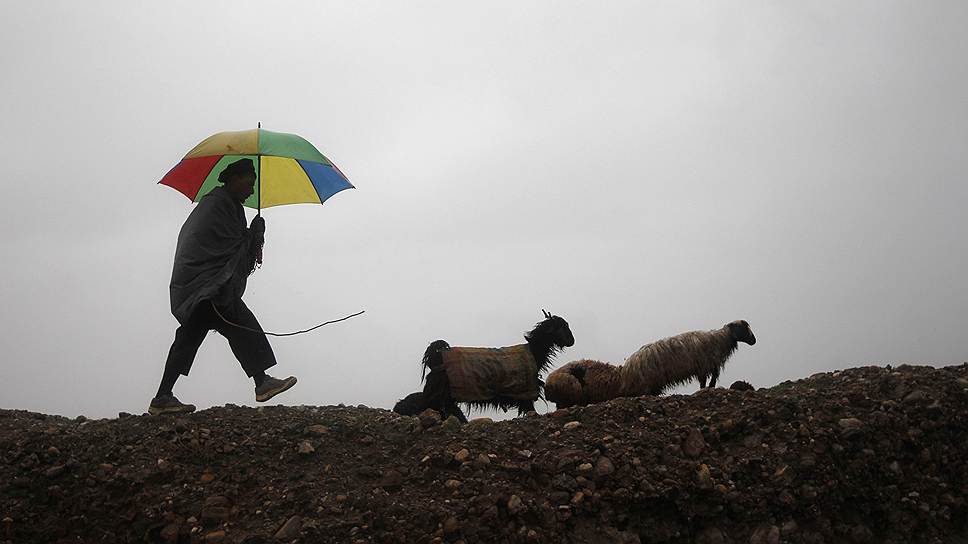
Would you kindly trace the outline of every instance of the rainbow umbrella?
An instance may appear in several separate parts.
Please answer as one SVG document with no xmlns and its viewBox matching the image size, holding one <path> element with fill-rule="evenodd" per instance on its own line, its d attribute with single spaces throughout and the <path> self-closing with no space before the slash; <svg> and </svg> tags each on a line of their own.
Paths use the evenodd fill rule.
<svg viewBox="0 0 968 544">
<path fill-rule="evenodd" d="M 337 192 L 354 187 L 343 173 L 311 144 L 301 137 L 293 134 L 279 133 L 258 128 L 250 130 L 218 133 L 203 140 L 163 177 L 159 183 L 176 189 L 195 202 L 219 185 L 217 177 L 229 164 L 241 158 L 251 158 L 257 170 L 256 186 L 253 194 L 244 202 L 244 206 L 259 210 L 278 205 L 298 203 L 322 203 Z"/>
</svg>

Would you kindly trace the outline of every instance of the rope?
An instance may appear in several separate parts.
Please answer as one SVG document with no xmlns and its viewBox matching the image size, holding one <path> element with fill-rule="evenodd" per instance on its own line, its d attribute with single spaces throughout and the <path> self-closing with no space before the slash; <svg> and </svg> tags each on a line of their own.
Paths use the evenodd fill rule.
<svg viewBox="0 0 968 544">
<path fill-rule="evenodd" d="M 305 330 L 285 333 L 275 333 L 243 326 L 228 320 L 220 313 L 214 302 L 210 301 L 211 305 L 218 316 L 220 318 L 226 323 L 235 327 L 252 332 L 261 333 L 268 335 L 280 337 L 291 336 L 309 332 L 326 325 L 347 320 L 365 313 L 365 309 L 358 312 L 339 319 L 325 322 Z"/>
</svg>

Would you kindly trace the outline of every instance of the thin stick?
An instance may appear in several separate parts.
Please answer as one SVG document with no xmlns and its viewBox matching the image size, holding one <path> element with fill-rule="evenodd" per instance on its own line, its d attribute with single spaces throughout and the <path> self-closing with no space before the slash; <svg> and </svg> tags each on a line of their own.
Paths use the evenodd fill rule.
<svg viewBox="0 0 968 544">
<path fill-rule="evenodd" d="M 358 312 L 339 319 L 325 322 L 305 330 L 286 333 L 275 333 L 243 326 L 228 320 L 220 313 L 214 302 L 210 301 L 213 308 L 218 316 L 226 323 L 235 327 L 252 332 L 261 333 L 268 335 L 279 337 L 291 336 L 309 332 L 326 325 L 347 320 L 365 313 L 365 309 Z"/>
</svg>

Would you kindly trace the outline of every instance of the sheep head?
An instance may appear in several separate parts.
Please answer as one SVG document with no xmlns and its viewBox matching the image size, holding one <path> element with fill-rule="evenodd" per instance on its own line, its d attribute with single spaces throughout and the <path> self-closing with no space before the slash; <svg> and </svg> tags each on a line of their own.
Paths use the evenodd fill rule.
<svg viewBox="0 0 968 544">
<path fill-rule="evenodd" d="M 738 320 L 726 324 L 725 327 L 728 331 L 732 339 L 738 342 L 744 342 L 750 345 L 754 345 L 756 343 L 756 339 L 747 321 L 743 320 Z"/>
<path fill-rule="evenodd" d="M 569 347 L 573 346 L 575 342 L 573 334 L 566 320 L 558 316 L 552 314 L 543 309 L 541 310 L 545 319 L 538 325 L 546 331 L 549 331 L 555 345 L 562 347 Z"/>
<path fill-rule="evenodd" d="M 573 334 L 567 322 L 562 318 L 554 315 L 552 318 L 555 324 L 554 336 L 556 344 L 562 347 L 570 347 L 574 345 L 575 341 Z"/>
</svg>

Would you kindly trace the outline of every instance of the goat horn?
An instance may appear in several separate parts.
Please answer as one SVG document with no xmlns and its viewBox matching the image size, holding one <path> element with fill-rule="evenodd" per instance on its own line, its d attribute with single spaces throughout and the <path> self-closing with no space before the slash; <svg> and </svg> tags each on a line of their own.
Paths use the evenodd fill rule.
<svg viewBox="0 0 968 544">
<path fill-rule="evenodd" d="M 543 308 L 542 311 L 544 315 L 545 318 L 550 318 L 551 316 L 552 315 L 545 310 Z"/>
</svg>

